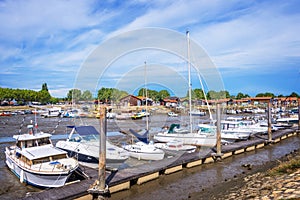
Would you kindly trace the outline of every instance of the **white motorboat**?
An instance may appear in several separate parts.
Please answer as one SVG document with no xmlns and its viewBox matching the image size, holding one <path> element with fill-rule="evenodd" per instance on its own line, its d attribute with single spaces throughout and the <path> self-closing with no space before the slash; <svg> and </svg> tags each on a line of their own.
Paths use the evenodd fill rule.
<svg viewBox="0 0 300 200">
<path fill-rule="evenodd" d="M 99 139 L 99 134 L 95 127 L 91 126 L 69 126 L 72 130 L 69 135 L 68 139 L 63 141 L 58 141 L 55 146 L 68 152 L 69 156 L 75 156 L 79 161 L 91 163 L 99 163 L 99 148 L 100 144 Z M 122 148 L 112 144 L 108 141 L 106 141 L 106 162 L 107 166 L 114 167 L 123 163 L 128 159 L 128 153 Z"/>
<path fill-rule="evenodd" d="M 191 110 L 189 113 L 193 116 L 205 116 L 206 114 L 206 112 L 205 111 L 195 110 Z"/>
<path fill-rule="evenodd" d="M 50 117 L 58 117 L 60 116 L 62 112 L 60 107 L 52 107 L 54 108 L 50 108 L 46 110 L 45 111 L 40 113 L 41 116 L 45 118 Z"/>
<path fill-rule="evenodd" d="M 184 142 L 176 140 L 172 140 L 172 141 L 165 143 L 154 143 L 154 145 L 156 148 L 163 149 L 165 151 L 173 151 L 190 152 L 194 152 L 196 150 L 196 146 L 190 145 L 186 145 L 182 143 Z"/>
<path fill-rule="evenodd" d="M 16 145 L 10 147 L 6 147 L 5 153 L 6 157 L 6 163 L 8 167 L 20 180 L 20 182 L 24 182 L 38 187 L 60 187 L 66 184 L 73 173 L 78 169 L 79 165 L 77 160 L 73 158 L 69 158 L 66 151 L 54 147 L 50 139 L 51 134 L 41 132 L 35 133 L 32 125 L 28 126 L 30 131 L 26 134 L 14 135 L 13 137 L 16 141 Z"/>
<path fill-rule="evenodd" d="M 242 128 L 241 126 L 241 122 L 236 121 L 232 121 L 222 120 L 221 123 L 221 138 L 223 139 L 228 138 L 226 139 L 230 139 L 231 136 L 233 140 L 247 140 L 254 132 L 252 129 L 248 128 Z"/>
<path fill-rule="evenodd" d="M 216 145 L 216 132 L 205 132 L 200 129 L 198 131 L 192 132 L 189 130 L 180 128 L 180 124 L 171 124 L 170 128 L 167 130 L 165 130 L 154 135 L 154 139 L 158 141 L 159 142 L 170 142 L 174 140 L 177 140 L 183 142 L 183 144 L 188 145 L 205 146 L 212 147 Z"/>
<path fill-rule="evenodd" d="M 178 117 L 178 114 L 173 112 L 168 112 L 168 116 L 171 117 Z"/>
<path fill-rule="evenodd" d="M 128 144 L 123 146 L 124 149 L 128 151 L 130 156 L 139 160 L 162 160 L 164 157 L 165 153 L 163 150 L 159 149 L 154 146 L 153 142 L 147 143 L 149 144 L 139 141 L 132 144 Z"/>
<path fill-rule="evenodd" d="M 298 120 L 298 116 L 294 115 L 296 116 L 289 117 L 285 117 L 276 119 L 276 123 L 298 123 L 299 119 Z"/>
<path fill-rule="evenodd" d="M 225 130 L 221 128 L 221 142 L 224 143 L 231 143 L 242 140 L 245 140 L 249 138 L 249 131 L 247 130 L 236 130 L 232 129 Z M 204 133 L 215 133 L 216 131 L 216 126 L 211 124 L 198 124 L 199 130 Z M 225 125 L 221 123 L 221 127 L 223 125 Z"/>
</svg>

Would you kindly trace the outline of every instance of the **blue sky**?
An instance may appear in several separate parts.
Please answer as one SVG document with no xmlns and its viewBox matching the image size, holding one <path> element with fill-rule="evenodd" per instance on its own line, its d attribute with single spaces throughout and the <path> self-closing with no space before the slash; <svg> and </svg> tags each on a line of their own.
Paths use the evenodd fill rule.
<svg viewBox="0 0 300 200">
<path fill-rule="evenodd" d="M 51 95 L 57 97 L 65 97 L 68 91 L 73 88 L 78 72 L 90 55 L 104 42 L 125 32 L 148 27 L 155 27 L 173 30 L 183 34 L 189 29 L 191 39 L 201 46 L 209 56 L 222 77 L 224 88 L 235 96 L 239 91 L 253 96 L 262 92 L 271 92 L 277 95 L 281 94 L 288 95 L 292 92 L 300 93 L 300 3 L 296 0 L 262 0 L 258 1 L 248 0 L 237 0 L 233 1 L 215 0 L 182 1 L 164 0 L 151 1 L 143 0 L 121 1 L 75 0 L 71 1 L 51 0 L 46 2 L 37 0 L 0 1 L 0 87 L 40 90 L 43 83 L 47 83 Z M 108 74 L 107 80 L 112 80 L 109 76 L 115 77 L 114 81 L 135 69 L 143 66 L 142 60 L 154 52 L 144 52 L 140 61 L 129 64 L 124 60 L 114 62 L 120 68 L 107 69 Z M 184 71 L 183 62 L 176 58 L 170 57 L 174 61 L 173 65 Z M 155 63 L 162 64 L 166 56 L 156 56 Z M 101 86 L 112 87 L 119 85 L 114 82 L 107 82 Z M 136 85 L 135 88 L 127 88 L 129 93 L 142 85 Z M 149 67 L 155 62 L 150 59 Z M 134 58 L 128 56 L 127 61 Z M 199 86 L 195 82 L 194 87 Z M 129 79 L 134 82 L 133 78 Z"/>
</svg>

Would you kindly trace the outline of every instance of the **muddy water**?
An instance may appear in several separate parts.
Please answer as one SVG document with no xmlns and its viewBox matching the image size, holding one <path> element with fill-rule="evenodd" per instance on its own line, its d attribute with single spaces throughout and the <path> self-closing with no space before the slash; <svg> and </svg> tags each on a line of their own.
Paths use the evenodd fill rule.
<svg viewBox="0 0 300 200">
<path fill-rule="evenodd" d="M 295 149 L 300 149 L 300 141 L 299 137 L 292 137 L 276 145 L 272 145 L 268 147 L 240 155 L 236 155 L 217 163 L 204 165 L 188 169 L 166 176 L 160 176 L 160 178 L 140 186 L 134 186 L 129 190 L 113 194 L 110 199 L 114 200 L 121 199 L 193 199 L 210 199 L 212 194 L 218 195 L 218 191 L 213 191 L 214 186 L 224 185 L 224 187 L 218 187 L 226 191 L 226 186 L 230 180 L 258 170 L 263 170 L 271 166 L 272 162 L 281 158 Z M 45 119 L 31 115 L 18 115 L 10 117 L 0 117 L 0 181 L 1 185 L 0 190 L 0 199 L 18 199 L 24 197 L 28 193 L 40 192 L 39 189 L 20 183 L 14 174 L 9 171 L 5 164 L 5 158 L 4 151 L 5 147 L 12 144 L 11 136 L 19 132 L 24 133 L 27 131 L 26 126 L 36 119 L 38 126 L 41 131 L 52 133 L 54 138 L 62 138 L 67 136 L 69 130 L 65 127 L 69 125 L 93 125 L 99 129 L 99 120 L 87 118 L 78 119 L 56 118 L 49 118 Z M 128 131 L 129 128 L 140 130 L 144 129 L 146 124 L 145 120 L 124 120 L 120 121 L 108 120 L 108 132 Z M 178 118 L 169 118 L 164 115 L 153 115 L 150 119 L 151 132 L 159 131 L 161 127 L 175 123 L 182 123 L 188 121 L 186 116 Z M 120 144 L 120 142 L 130 140 L 132 137 L 122 134 L 110 138 L 112 142 Z M 195 123 L 206 121 L 208 117 L 194 118 Z M 252 170 L 248 170 L 241 166 L 244 164 L 249 164 L 253 165 Z"/>
</svg>

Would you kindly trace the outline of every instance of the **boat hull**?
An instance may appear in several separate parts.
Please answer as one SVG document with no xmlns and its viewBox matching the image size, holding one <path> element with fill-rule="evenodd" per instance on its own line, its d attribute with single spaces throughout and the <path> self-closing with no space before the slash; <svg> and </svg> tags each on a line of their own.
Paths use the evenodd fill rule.
<svg viewBox="0 0 300 200">
<path fill-rule="evenodd" d="M 68 152 L 69 157 L 74 157 L 79 160 L 78 161 L 90 163 L 98 163 L 99 161 L 99 146 L 97 146 L 93 143 L 87 143 L 61 141 L 57 142 L 56 147 Z M 110 148 L 107 148 L 106 153 L 106 163 L 107 165 L 120 163 L 121 164 L 125 162 L 128 158 L 129 157 L 125 153 L 119 152 L 115 150 L 114 149 L 110 151 Z"/>
<path fill-rule="evenodd" d="M 78 161 L 89 163 L 98 163 L 99 161 L 99 157 L 95 157 L 90 155 L 79 153 L 75 151 L 71 151 L 66 149 L 62 149 L 62 150 L 67 151 L 69 156 L 72 157 L 77 157 L 75 158 L 79 160 Z M 112 164 L 122 163 L 126 161 L 128 159 L 126 158 L 114 159 L 106 158 L 106 163 L 107 165 Z"/>
<path fill-rule="evenodd" d="M 170 142 L 174 140 L 182 141 L 184 145 L 185 144 L 188 145 L 207 146 L 212 147 L 216 145 L 216 141 L 217 141 L 215 136 L 207 136 L 198 134 L 188 133 L 158 133 L 158 134 L 154 136 L 154 139 L 160 142 Z"/>
<path fill-rule="evenodd" d="M 155 154 L 155 153 L 139 152 L 131 152 L 133 151 L 129 152 L 129 154 L 130 156 L 139 160 L 162 160 L 164 158 L 164 154 L 160 153 Z"/>
<path fill-rule="evenodd" d="M 165 152 L 162 150 L 157 148 L 151 143 L 147 144 L 142 142 L 138 142 L 135 144 L 131 144 L 123 146 L 124 149 L 128 152 L 130 156 L 139 160 L 161 160 L 164 158 Z"/>
<path fill-rule="evenodd" d="M 8 155 L 6 153 L 6 163 L 8 167 L 20 180 L 20 182 L 22 182 L 38 187 L 46 188 L 55 187 L 59 187 L 64 186 L 68 179 L 71 174 L 71 172 L 67 173 L 54 173 L 48 174 L 44 172 L 39 173 L 35 171 L 32 171 L 20 165 L 16 162 Z"/>
</svg>

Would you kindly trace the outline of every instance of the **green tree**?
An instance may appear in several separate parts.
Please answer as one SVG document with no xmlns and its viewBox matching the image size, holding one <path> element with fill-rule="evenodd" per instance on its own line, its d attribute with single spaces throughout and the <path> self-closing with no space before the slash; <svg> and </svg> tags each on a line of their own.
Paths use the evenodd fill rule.
<svg viewBox="0 0 300 200">
<path fill-rule="evenodd" d="M 128 95 L 129 94 L 125 91 L 122 91 L 114 88 L 113 90 L 112 88 L 111 99 L 112 101 L 118 103 L 120 100 L 122 98 Z"/>
<path fill-rule="evenodd" d="M 244 94 L 240 92 L 239 92 L 236 97 L 236 99 L 239 99 L 251 97 L 247 94 Z"/>
<path fill-rule="evenodd" d="M 42 86 L 42 90 L 48 91 L 47 83 L 43 83 Z"/>
<path fill-rule="evenodd" d="M 102 102 L 106 102 L 106 103 L 110 101 L 111 100 L 112 88 L 106 88 L 102 87 L 99 91 L 98 89 L 98 97 L 97 95 L 98 100 L 100 100 Z"/>
<path fill-rule="evenodd" d="M 268 92 L 264 93 L 259 93 L 255 96 L 258 97 L 274 97 L 276 96 L 272 93 Z"/>
<path fill-rule="evenodd" d="M 77 102 L 81 99 L 81 90 L 77 89 L 72 89 L 68 91 L 67 97 L 68 101 L 72 101 Z"/>
<path fill-rule="evenodd" d="M 213 90 L 209 90 L 211 91 L 208 91 L 207 96 L 208 99 L 219 99 L 230 98 L 230 93 L 227 91 L 221 91 L 217 92 Z"/>
<path fill-rule="evenodd" d="M 196 89 L 192 90 L 192 99 L 204 99 L 204 93 L 202 89 Z"/>
<path fill-rule="evenodd" d="M 158 98 L 154 99 L 160 101 L 168 97 L 170 97 L 170 93 L 166 90 L 160 90 L 158 93 L 157 97 Z"/>
<path fill-rule="evenodd" d="M 48 91 L 44 90 L 40 90 L 42 91 L 39 91 L 37 95 L 38 97 L 38 101 L 42 103 L 42 104 L 46 104 L 46 103 L 50 102 L 51 97 Z"/>
<path fill-rule="evenodd" d="M 108 103 L 114 101 L 112 102 L 117 102 L 122 98 L 128 95 L 128 93 L 124 91 L 119 90 L 114 88 L 106 88 L 102 87 L 98 92 L 97 99 L 101 101 L 102 102 Z"/>
<path fill-rule="evenodd" d="M 85 90 L 82 94 L 80 100 L 89 101 L 93 99 L 92 93 L 88 90 Z"/>
<path fill-rule="evenodd" d="M 170 96 L 169 92 L 166 90 L 162 90 L 158 92 L 159 91 L 147 89 L 147 97 L 152 99 L 153 100 L 158 101 Z M 141 88 L 138 92 L 138 96 L 142 96 L 145 97 L 146 95 L 146 90 L 145 88 Z"/>
<path fill-rule="evenodd" d="M 299 95 L 295 92 L 293 92 L 288 96 L 293 97 L 299 97 Z"/>
</svg>

